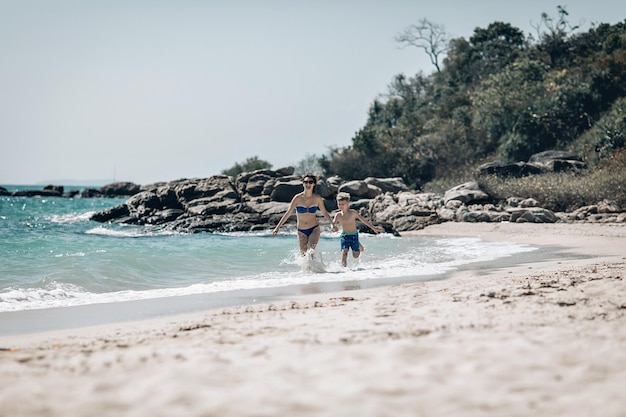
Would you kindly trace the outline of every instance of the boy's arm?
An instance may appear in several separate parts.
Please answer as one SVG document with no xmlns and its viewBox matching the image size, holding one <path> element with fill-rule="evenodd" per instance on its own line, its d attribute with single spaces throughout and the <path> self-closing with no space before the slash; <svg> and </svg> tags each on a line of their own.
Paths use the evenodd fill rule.
<svg viewBox="0 0 626 417">
<path fill-rule="evenodd" d="M 385 230 L 383 228 L 379 226 L 375 226 L 369 221 L 362 216 L 356 211 L 354 211 L 357 218 L 363 223 L 371 229 L 377 234 L 383 231 Z"/>
</svg>

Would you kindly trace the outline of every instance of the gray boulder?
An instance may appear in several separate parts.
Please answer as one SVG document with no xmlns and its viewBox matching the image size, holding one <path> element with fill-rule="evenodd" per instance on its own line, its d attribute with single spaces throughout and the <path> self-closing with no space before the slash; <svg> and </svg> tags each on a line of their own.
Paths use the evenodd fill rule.
<svg viewBox="0 0 626 417">
<path fill-rule="evenodd" d="M 493 175 L 501 177 L 519 177 L 531 175 L 540 174 L 546 171 L 546 168 L 536 163 L 527 163 L 523 162 L 509 163 L 496 161 L 483 164 L 477 169 L 480 176 L 484 176 Z"/>
<path fill-rule="evenodd" d="M 369 214 L 371 220 L 380 223 L 388 224 L 397 231 L 419 230 L 429 225 L 441 222 L 437 212 L 433 208 L 436 204 L 430 202 L 427 194 L 418 194 L 409 191 L 405 191 L 397 194 L 388 193 L 382 194 L 371 200 Z"/>
<path fill-rule="evenodd" d="M 544 167 L 547 171 L 554 172 L 560 172 L 570 170 L 580 170 L 586 168 L 586 164 L 576 153 L 568 151 L 553 150 L 549 150 L 532 155 L 529 159 L 529 163 Z"/>
<path fill-rule="evenodd" d="M 326 183 L 330 189 L 331 193 L 335 194 L 339 192 L 339 188 L 345 181 L 340 177 L 335 175 L 330 177 L 326 179 Z"/>
<path fill-rule="evenodd" d="M 58 189 L 54 188 L 56 186 L 48 186 L 41 190 L 21 190 L 13 192 L 11 195 L 21 197 L 61 197 L 63 192 L 59 192 Z"/>
<path fill-rule="evenodd" d="M 235 211 L 240 207 L 239 195 L 232 189 L 223 189 L 210 196 L 202 198 L 197 198 L 190 201 L 186 202 L 185 207 L 187 212 L 197 215 L 210 215 L 217 214 L 221 215 Z"/>
<path fill-rule="evenodd" d="M 91 189 L 85 189 L 81 191 L 80 196 L 82 198 L 88 198 L 103 197 L 103 194 L 99 191 L 101 190 Z"/>
<path fill-rule="evenodd" d="M 259 174 L 252 175 L 243 186 L 244 187 L 238 186 L 238 190 L 251 196 L 259 196 L 263 194 L 265 189 L 265 185 L 268 180 L 272 178 L 271 176 L 264 173 L 257 173 Z"/>
<path fill-rule="evenodd" d="M 361 180 L 353 180 L 344 183 L 338 187 L 338 192 L 345 192 L 349 193 L 353 197 L 366 197 L 370 195 L 370 189 L 365 181 Z"/>
<path fill-rule="evenodd" d="M 93 214 L 90 218 L 90 220 L 99 222 L 103 222 L 117 221 L 120 219 L 128 217 L 130 214 L 130 210 L 127 204 L 122 204 L 103 210 L 99 211 Z"/>
<path fill-rule="evenodd" d="M 319 194 L 323 199 L 333 199 L 336 194 L 336 189 L 334 192 L 333 190 L 329 185 L 327 181 L 322 178 L 318 180 L 318 181 L 315 188 L 315 192 Z"/>
<path fill-rule="evenodd" d="M 222 175 L 221 175 L 200 179 L 191 179 L 177 183 L 174 188 L 178 200 L 184 207 L 188 206 L 191 201 L 199 199 L 209 199 L 220 193 L 225 192 L 231 196 L 238 196 L 231 177 Z M 217 198 L 223 197 L 223 194 Z"/>
<path fill-rule="evenodd" d="M 174 221 L 185 213 L 185 211 L 181 209 L 167 209 L 155 212 L 155 214 L 148 216 L 145 220 L 146 224 L 156 225 L 165 224 Z"/>
<path fill-rule="evenodd" d="M 474 181 L 470 181 L 452 188 L 447 191 L 444 196 L 444 201 L 446 204 L 451 200 L 456 200 L 460 201 L 465 204 L 485 200 L 489 198 L 488 194 L 481 190 L 478 184 Z"/>
<path fill-rule="evenodd" d="M 401 177 L 385 178 L 381 178 L 369 177 L 364 180 L 368 185 L 377 187 L 384 193 L 388 192 L 395 193 L 405 191 L 409 191 L 409 188 Z"/>
<path fill-rule="evenodd" d="M 513 208 L 506 211 L 511 214 L 510 220 L 511 222 L 522 223 L 556 223 L 559 219 L 552 211 L 542 208 Z"/>
<path fill-rule="evenodd" d="M 64 192 L 64 187 L 61 185 L 48 185 L 43 188 L 44 191 L 50 191 L 55 193 L 59 195 L 59 196 L 63 194 Z"/>
<path fill-rule="evenodd" d="M 544 165 L 553 160 L 568 160 L 583 161 L 576 153 L 570 151 L 554 150 L 549 150 L 534 154 L 530 157 L 528 162 L 533 163 L 543 164 Z"/>
<path fill-rule="evenodd" d="M 124 197 L 131 196 L 140 192 L 142 187 L 134 183 L 130 182 L 114 182 L 101 187 L 99 190 L 102 195 L 108 197 Z"/>
<path fill-rule="evenodd" d="M 294 174 L 295 170 L 295 168 L 291 166 L 286 167 L 280 168 L 276 170 L 276 173 L 282 176 L 290 176 Z"/>
<path fill-rule="evenodd" d="M 295 195 L 303 191 L 303 187 L 301 179 L 292 179 L 287 181 L 277 181 L 270 195 L 270 199 L 273 201 L 282 202 L 290 202 Z"/>
</svg>

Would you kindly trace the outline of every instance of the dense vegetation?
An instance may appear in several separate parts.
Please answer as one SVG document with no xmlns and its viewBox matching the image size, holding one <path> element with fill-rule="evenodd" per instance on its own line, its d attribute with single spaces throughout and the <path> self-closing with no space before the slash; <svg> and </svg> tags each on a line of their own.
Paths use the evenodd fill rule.
<svg viewBox="0 0 626 417">
<path fill-rule="evenodd" d="M 473 175 L 479 163 L 496 160 L 506 162 L 527 161 L 531 154 L 551 149 L 574 150 L 594 169 L 602 171 L 602 164 L 610 159 L 613 169 L 625 170 L 611 158 L 616 149 L 623 148 L 626 131 L 626 23 L 593 25 L 586 33 L 569 24 L 567 11 L 559 6 L 556 20 L 543 13 L 535 38 L 506 23 L 494 22 L 486 28 L 477 28 L 469 39 L 448 39 L 440 27 L 425 20 L 396 39 L 410 46 L 417 46 L 427 51 L 437 70 L 431 74 L 396 75 L 382 99 L 376 99 L 370 107 L 367 122 L 353 137 L 351 146 L 331 148 L 319 161 L 325 175 L 338 175 L 346 179 L 399 176 L 416 188 L 444 183 Z M 432 39 L 425 45 L 423 39 Z"/>
<path fill-rule="evenodd" d="M 221 174 L 235 177 L 239 174 L 243 172 L 249 172 L 261 169 L 272 169 L 272 164 L 267 161 L 261 159 L 257 156 L 247 158 L 244 162 L 237 162 L 231 167 L 227 169 L 222 170 Z"/>
<path fill-rule="evenodd" d="M 617 211 L 624 210 L 626 206 L 626 149 L 617 149 L 611 155 L 585 173 L 569 172 L 561 172 L 515 178 L 502 178 L 494 176 L 481 177 L 478 181 L 482 190 L 486 191 L 495 201 L 503 201 L 512 196 L 535 199 L 541 207 L 560 212 L 570 212 L 584 206 L 593 205 L 603 202 L 610 203 L 615 206 Z"/>
</svg>

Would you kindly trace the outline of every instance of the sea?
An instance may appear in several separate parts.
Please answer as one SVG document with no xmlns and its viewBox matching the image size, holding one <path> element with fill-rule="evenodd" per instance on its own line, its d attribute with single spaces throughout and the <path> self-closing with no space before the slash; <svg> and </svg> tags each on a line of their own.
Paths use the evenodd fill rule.
<svg viewBox="0 0 626 417">
<path fill-rule="evenodd" d="M 120 204 L 124 199 L 99 198 L 25 197 L 0 196 L 0 312 L 7 312 L 153 299 L 163 297 L 210 294 L 215 297 L 234 291 L 261 289 L 265 291 L 287 287 L 332 283 L 344 288 L 358 288 L 360 283 L 374 282 L 381 286 L 401 279 L 408 282 L 436 279 L 453 270 L 479 262 L 491 261 L 537 250 L 534 246 L 505 242 L 490 242 L 470 237 L 397 237 L 391 234 L 372 235 L 363 233 L 359 236 L 365 249 L 359 259 L 348 258 L 348 267 L 341 266 L 340 257 L 339 235 L 322 222 L 322 236 L 315 252 L 311 257 L 302 257 L 298 251 L 296 233 L 292 226 L 284 226 L 276 237 L 271 236 L 271 229 L 246 233 L 211 233 L 189 234 L 166 232 L 146 226 L 135 226 L 89 221 L 91 213 Z M 9 191 L 38 188 L 34 186 L 3 185 Z M 65 186 L 65 190 L 86 188 Z"/>
</svg>

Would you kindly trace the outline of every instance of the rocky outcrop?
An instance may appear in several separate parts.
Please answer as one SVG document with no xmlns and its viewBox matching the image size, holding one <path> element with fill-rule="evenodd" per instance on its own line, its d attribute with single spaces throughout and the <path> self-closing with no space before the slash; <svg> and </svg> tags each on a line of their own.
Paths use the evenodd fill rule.
<svg viewBox="0 0 626 417">
<path fill-rule="evenodd" d="M 114 183 L 108 184 L 100 188 L 99 191 L 103 196 L 108 197 L 124 197 L 131 196 L 140 192 L 142 187 L 134 183 L 130 182 L 116 182 Z"/>
<path fill-rule="evenodd" d="M 22 190 L 11 193 L 12 196 L 21 197 L 63 197 L 64 186 L 48 185 L 43 188 L 44 189 L 38 190 Z"/>
<path fill-rule="evenodd" d="M 481 190 L 476 181 L 471 181 L 457 186 L 447 191 L 444 196 L 444 200 L 446 204 L 450 201 L 459 201 L 466 204 L 486 200 L 489 198 L 488 194 Z"/>
<path fill-rule="evenodd" d="M 449 199 L 430 193 L 403 192 L 393 195 L 388 193 L 375 199 L 371 205 L 368 214 L 374 221 L 387 222 L 391 224 L 393 228 L 399 231 L 418 230 L 430 225 L 448 221 L 463 222 L 511 222 L 554 223 L 564 221 L 566 215 L 535 206 L 531 201 L 516 199 L 511 199 L 499 204 L 487 203 L 481 203 L 467 204 L 460 199 Z"/>
<path fill-rule="evenodd" d="M 363 181 L 369 186 L 373 186 L 378 188 L 384 193 L 390 192 L 391 193 L 397 193 L 405 191 L 409 191 L 409 188 L 401 177 L 386 178 L 382 178 L 368 177 Z"/>
<path fill-rule="evenodd" d="M 339 186 L 338 192 L 346 192 L 353 196 L 358 198 L 362 198 L 371 199 L 382 193 L 382 189 L 374 185 L 369 184 L 363 180 L 353 180 L 345 183 Z"/>
<path fill-rule="evenodd" d="M 89 188 L 85 189 L 81 192 L 75 191 L 73 197 L 90 198 L 98 198 L 102 197 L 115 198 L 120 198 L 132 196 L 142 191 L 143 189 L 140 185 L 130 182 L 115 182 L 106 185 L 98 189 Z"/>
<path fill-rule="evenodd" d="M 248 231 L 273 227 L 286 211 L 292 198 L 303 190 L 301 177 L 293 175 L 293 169 L 285 168 L 278 170 L 260 170 L 241 174 L 234 178 L 224 175 L 200 179 L 187 179 L 147 186 L 120 205 L 95 213 L 91 219 L 95 221 L 142 225 L 151 225 L 169 230 L 185 232 L 214 231 L 220 232 L 237 231 Z M 316 190 L 323 198 L 327 210 L 331 211 L 337 208 L 335 200 L 337 193 L 341 191 L 350 193 L 355 201 L 353 206 L 364 212 L 369 210 L 372 199 L 383 194 L 383 188 L 387 194 L 400 190 L 405 193 L 409 189 L 401 178 L 380 179 L 372 178 L 361 181 L 344 181 L 336 176 L 331 179 L 321 178 L 316 185 Z M 395 233 L 389 222 L 380 219 L 379 223 L 390 232 Z M 289 221 L 295 222 L 295 215 Z"/>
<path fill-rule="evenodd" d="M 443 206 L 443 198 L 434 194 L 426 193 L 418 193 L 410 191 L 403 191 L 396 194 L 388 192 L 375 198 L 369 206 L 368 217 L 375 222 L 382 222 L 390 224 L 393 229 L 400 231 L 418 230 L 432 224 L 436 224 L 442 222 L 437 213 L 437 209 Z"/>
<path fill-rule="evenodd" d="M 532 155 L 527 162 L 523 162 L 509 163 L 497 161 L 486 163 L 482 165 L 477 169 L 480 176 L 493 175 L 504 177 L 519 177 L 550 172 L 577 171 L 586 168 L 586 163 L 576 154 L 570 151 L 550 150 Z"/>
<path fill-rule="evenodd" d="M 497 161 L 492 162 L 481 165 L 478 169 L 480 176 L 493 175 L 504 177 L 521 177 L 529 175 L 545 173 L 545 169 L 538 165 L 524 162 L 510 163 L 505 163 Z"/>
<path fill-rule="evenodd" d="M 54 197 L 77 198 L 94 198 L 101 197 L 118 198 L 129 197 L 142 191 L 142 187 L 131 182 L 116 182 L 104 186 L 98 189 L 91 188 L 87 188 L 80 191 L 76 189 L 65 191 L 63 185 L 48 185 L 40 189 L 35 190 L 29 189 L 21 190 L 10 192 L 0 186 L 0 195 L 9 195 L 19 197 Z"/>
<path fill-rule="evenodd" d="M 27 190 L 11 193 L 0 187 L 0 195 L 29 196 L 117 197 L 130 194 L 122 204 L 94 213 L 90 219 L 95 221 L 148 226 L 155 228 L 187 233 L 267 230 L 274 227 L 287 209 L 292 198 L 303 190 L 301 176 L 294 176 L 294 168 L 289 167 L 277 170 L 260 170 L 239 174 L 236 178 L 220 175 L 204 178 L 183 179 L 140 186 L 127 182 L 120 182 L 94 189 L 64 191 L 63 187 L 50 185 L 39 191 Z M 567 222 L 626 222 L 626 207 L 619 207 L 615 202 L 605 201 L 583 207 L 569 213 L 556 213 L 541 207 L 535 199 L 512 196 L 503 201 L 497 201 L 473 181 L 458 185 L 446 191 L 443 196 L 410 189 L 401 178 L 370 178 L 346 181 L 337 176 L 319 179 L 314 190 L 322 196 L 327 211 L 337 210 L 336 196 L 340 191 L 351 194 L 351 207 L 390 233 L 416 230 L 442 222 L 520 222 L 544 223 Z M 536 155 L 526 166 L 556 166 L 558 161 L 575 161 L 572 154 L 551 152 Z M 296 218 L 292 215 L 288 222 L 294 223 Z M 363 232 L 372 232 L 364 227 Z M 515 171 L 511 166 L 509 172 Z"/>
<path fill-rule="evenodd" d="M 284 213 L 294 195 L 302 191 L 301 178 L 293 175 L 293 171 L 287 169 L 278 171 L 262 170 L 241 174 L 237 177 L 217 176 L 201 179 L 185 179 L 146 187 L 120 205 L 94 214 L 91 220 L 151 226 L 181 232 L 223 232 L 265 230 L 273 228 Z M 511 197 L 502 202 L 495 201 L 473 181 L 451 188 L 443 196 L 409 189 L 400 178 L 385 179 L 369 178 L 365 180 L 345 181 L 336 176 L 328 178 L 320 178 L 315 189 L 323 197 L 326 208 L 330 211 L 337 209 L 335 198 L 338 192 L 349 192 L 352 198 L 351 207 L 392 233 L 421 229 L 430 225 L 448 221 L 461 222 L 516 222 L 549 223 L 573 221 L 625 221 L 620 208 L 609 202 L 580 209 L 573 213 L 555 213 L 539 206 L 536 200 Z M 295 223 L 295 215 L 288 220 Z"/>
<path fill-rule="evenodd" d="M 626 222 L 626 213 L 623 208 L 619 207 L 615 202 L 605 200 L 597 204 L 585 206 L 578 209 L 570 213 L 563 213 L 561 217 L 562 221 L 567 222 L 581 222 L 579 221 L 594 223 L 622 223 Z"/>
</svg>

